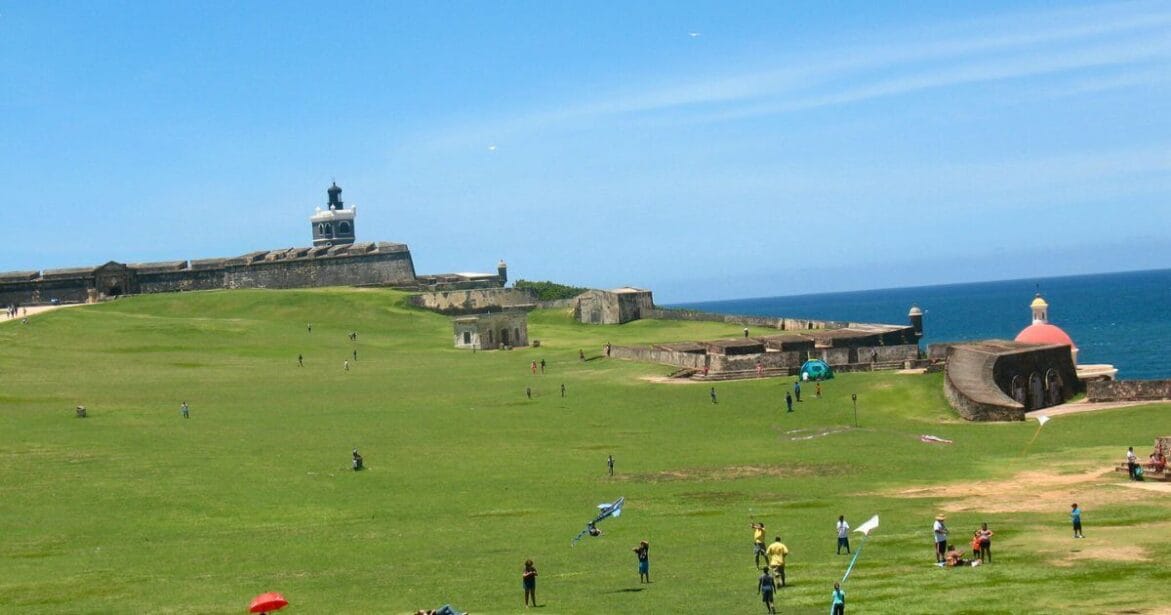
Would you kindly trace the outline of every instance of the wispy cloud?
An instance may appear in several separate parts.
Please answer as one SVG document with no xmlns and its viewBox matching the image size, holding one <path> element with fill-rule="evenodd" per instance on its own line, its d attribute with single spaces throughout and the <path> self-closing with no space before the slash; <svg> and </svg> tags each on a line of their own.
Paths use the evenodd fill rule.
<svg viewBox="0 0 1171 615">
<path fill-rule="evenodd" d="M 623 85 L 594 84 L 585 90 L 599 93 L 581 102 L 580 92 L 565 93 L 574 103 L 550 105 L 488 120 L 478 118 L 428 136 L 433 143 L 452 145 L 560 126 L 571 127 L 630 115 L 653 123 L 674 112 L 683 116 L 672 120 L 693 123 L 727 121 L 841 105 L 944 88 L 1041 76 L 1068 78 L 1068 88 L 1047 84 L 1050 91 L 1076 95 L 1078 86 L 1122 87 L 1171 81 L 1171 71 L 1161 70 L 1171 63 L 1171 5 L 1141 2 L 1008 14 L 975 20 L 936 24 L 929 29 L 878 32 L 864 42 L 813 55 L 799 55 L 780 48 L 768 64 L 723 74 L 657 76 L 640 80 L 649 84 L 632 89 Z M 726 64 L 743 67 L 743 63 L 729 58 Z"/>
</svg>

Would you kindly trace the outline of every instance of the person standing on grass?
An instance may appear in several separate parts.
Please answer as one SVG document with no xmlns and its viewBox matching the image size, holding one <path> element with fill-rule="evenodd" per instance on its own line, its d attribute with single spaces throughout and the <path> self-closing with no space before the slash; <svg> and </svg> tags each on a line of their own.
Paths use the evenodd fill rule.
<svg viewBox="0 0 1171 615">
<path fill-rule="evenodd" d="M 756 566 L 760 568 L 760 559 L 765 556 L 767 564 L 766 550 L 764 542 L 765 536 L 765 527 L 764 523 L 754 522 L 750 525 L 753 530 L 753 548 Z"/>
<path fill-rule="evenodd" d="M 836 554 L 840 555 L 843 547 L 846 549 L 846 553 L 850 555 L 850 549 L 848 537 L 848 534 L 850 527 L 844 518 L 844 515 L 840 515 L 836 525 L 837 537 L 837 549 Z"/>
<path fill-rule="evenodd" d="M 758 580 L 758 593 L 762 598 L 768 613 L 772 614 L 776 613 L 774 602 L 775 590 L 776 587 L 774 578 L 771 576 L 767 567 L 762 567 L 762 574 Z"/>
<path fill-rule="evenodd" d="M 312 329 L 311 323 L 307 323 L 307 332 L 310 333 L 311 333 Z"/>
<path fill-rule="evenodd" d="M 947 549 L 947 543 L 949 531 L 944 524 L 946 518 L 943 514 L 939 514 L 935 518 L 933 526 L 933 534 L 935 546 L 936 559 L 936 563 L 945 561 Z"/>
<path fill-rule="evenodd" d="M 303 367 L 304 366 L 303 361 L 303 355 L 299 353 L 298 358 L 298 363 L 299 367 Z"/>
<path fill-rule="evenodd" d="M 525 566 L 522 575 L 522 581 L 524 592 L 525 607 L 529 607 L 531 598 L 531 606 L 536 607 L 537 603 L 535 598 L 536 580 L 538 573 L 531 559 L 525 561 Z"/>
<path fill-rule="evenodd" d="M 649 543 L 643 539 L 638 546 L 632 549 L 636 555 L 638 562 L 638 570 L 640 579 L 640 583 L 650 583 L 649 578 Z"/>
<path fill-rule="evenodd" d="M 787 412 L 793 412 L 793 398 L 790 393 L 786 392 L 785 399 L 787 407 Z"/>
<path fill-rule="evenodd" d="M 1137 457 L 1133 450 L 1133 447 L 1128 447 L 1126 455 L 1129 478 L 1132 480 L 1137 480 L 1136 473 L 1137 461 Z"/>
<path fill-rule="evenodd" d="M 819 399 L 821 398 L 821 384 L 819 380 L 815 385 L 815 397 Z"/>
<path fill-rule="evenodd" d="M 608 455 L 607 463 L 609 476 L 614 476 L 614 459 L 612 455 Z"/>
<path fill-rule="evenodd" d="M 534 361 L 531 361 L 530 370 L 531 368 L 531 374 L 536 375 L 537 371 L 537 364 L 536 360 L 532 360 Z"/>
<path fill-rule="evenodd" d="M 1074 538 L 1084 538 L 1084 534 L 1082 533 L 1081 510 L 1076 502 L 1071 505 L 1071 516 Z"/>
<path fill-rule="evenodd" d="M 979 543 L 980 557 L 982 562 L 987 561 L 987 563 L 991 563 L 992 559 L 990 547 L 991 545 L 991 538 L 995 533 L 989 529 L 987 523 L 982 523 L 979 533 Z"/>
<path fill-rule="evenodd" d="M 526 395 L 527 398 L 531 400 L 532 398 L 532 392 L 531 387 L 526 387 L 525 391 Z"/>
<path fill-rule="evenodd" d="M 845 611 L 845 593 L 840 587 L 840 583 L 835 582 L 832 596 L 831 615 L 844 615 Z"/>
<path fill-rule="evenodd" d="M 186 419 L 189 418 L 189 407 L 186 401 L 182 401 L 180 408 L 181 416 Z"/>
<path fill-rule="evenodd" d="M 344 371 L 348 372 L 349 370 L 350 372 L 350 364 L 348 360 L 344 360 Z"/>
<path fill-rule="evenodd" d="M 561 397 L 564 398 L 566 397 L 566 387 L 564 383 L 560 384 L 560 389 Z"/>
<path fill-rule="evenodd" d="M 542 358 L 539 363 L 541 375 L 545 373 L 546 361 Z"/>
<path fill-rule="evenodd" d="M 795 398 L 797 402 L 801 402 L 801 392 L 800 381 L 799 379 L 794 382 L 793 393 Z"/>
<path fill-rule="evenodd" d="M 781 541 L 780 536 L 776 536 L 774 543 L 771 544 L 766 551 L 769 561 L 769 565 L 770 569 L 779 582 L 779 587 L 786 587 L 785 563 L 786 557 L 789 553 L 788 549 Z"/>
<path fill-rule="evenodd" d="M 710 388 L 710 392 L 709 392 L 712 404 L 716 404 L 718 403 L 716 391 L 714 386 Z"/>
</svg>

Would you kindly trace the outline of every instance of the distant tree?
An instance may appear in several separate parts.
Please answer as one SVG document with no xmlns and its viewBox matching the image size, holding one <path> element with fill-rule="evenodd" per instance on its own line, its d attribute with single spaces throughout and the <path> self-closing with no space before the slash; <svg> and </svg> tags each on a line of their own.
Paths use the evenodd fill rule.
<svg viewBox="0 0 1171 615">
<path fill-rule="evenodd" d="M 518 289 L 529 289 L 533 291 L 539 300 L 547 301 L 572 298 L 589 289 L 560 284 L 549 281 L 536 281 L 518 280 L 514 283 L 514 287 Z"/>
</svg>

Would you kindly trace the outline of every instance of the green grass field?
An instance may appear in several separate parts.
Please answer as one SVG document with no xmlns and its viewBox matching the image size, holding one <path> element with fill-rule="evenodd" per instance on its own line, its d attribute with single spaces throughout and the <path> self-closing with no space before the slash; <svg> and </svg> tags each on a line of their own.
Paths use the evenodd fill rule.
<svg viewBox="0 0 1171 615">
<path fill-rule="evenodd" d="M 841 513 L 855 526 L 877 512 L 882 518 L 846 586 L 850 613 L 958 613 L 1154 612 L 1168 601 L 1171 493 L 1127 488 L 1124 475 L 1103 473 L 1131 444 L 1145 457 L 1155 436 L 1171 434 L 1171 412 L 1166 404 L 1057 417 L 1035 438 L 1037 423 L 971 424 L 958 419 L 942 399 L 941 375 L 846 374 L 826 383 L 820 400 L 807 385 L 796 413 L 784 413 L 783 394 L 792 381 L 773 379 L 716 383 L 720 404 L 709 402 L 707 385 L 649 382 L 671 368 L 601 358 L 601 345 L 736 337 L 741 328 L 724 324 L 642 321 L 620 326 L 581 326 L 555 310 L 532 313 L 529 333 L 542 347 L 474 353 L 454 349 L 448 318 L 407 307 L 395 291 L 236 291 L 143 296 L 0 323 L 0 613 L 243 613 L 251 596 L 272 589 L 286 594 L 290 613 L 404 613 L 448 603 L 475 613 L 522 612 L 521 570 L 526 557 L 537 562 L 540 613 L 761 613 L 748 524 L 754 516 L 792 550 L 780 612 L 828 613 L 830 592 L 849 560 L 835 554 L 834 522 Z M 981 521 L 996 531 L 992 565 L 951 571 L 932 566 L 930 523 L 942 509 L 961 549 Z M 598 504 L 622 496 L 629 502 L 621 518 L 602 522 L 603 536 L 569 546 Z M 651 585 L 639 585 L 633 548 L 642 538 L 651 542 Z M 1086 540 L 1072 540 L 1067 511 L 1073 500 L 1083 504 Z M 369 471 L 349 471 L 350 450 L 361 449 Z M 953 445 L 921 444 L 920 433 L 953 439 Z M 546 375 L 531 376 L 527 364 L 545 358 Z M 859 426 L 855 428 L 850 393 L 858 393 Z M 606 455 L 615 456 L 617 476 L 606 476 Z M 77 404 L 88 406 L 90 418 L 74 419 Z M 191 405 L 189 421 L 178 414 L 184 399 Z"/>
</svg>

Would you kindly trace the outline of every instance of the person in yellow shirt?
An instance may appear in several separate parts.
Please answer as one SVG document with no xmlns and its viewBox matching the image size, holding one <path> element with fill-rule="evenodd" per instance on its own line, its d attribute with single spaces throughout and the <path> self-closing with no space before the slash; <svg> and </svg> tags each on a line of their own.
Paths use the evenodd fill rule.
<svg viewBox="0 0 1171 615">
<path fill-rule="evenodd" d="M 753 530 L 754 552 L 755 560 L 757 569 L 761 567 L 760 560 L 766 555 L 765 544 L 765 526 L 763 523 L 753 522 L 751 526 Z"/>
<path fill-rule="evenodd" d="M 786 584 L 785 569 L 785 560 L 789 552 L 788 548 L 782 543 L 780 537 L 776 536 L 774 542 L 767 548 L 766 553 L 768 557 L 770 570 L 779 581 L 779 586 L 783 588 Z"/>
</svg>

